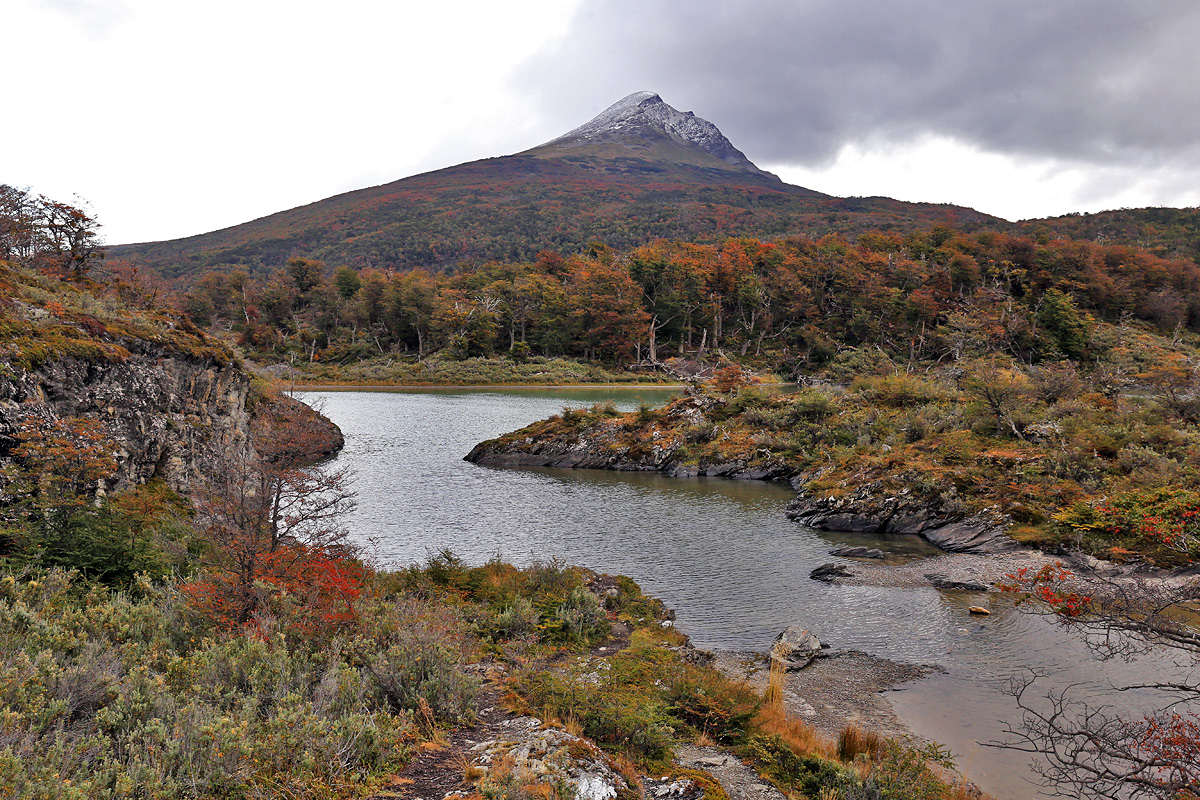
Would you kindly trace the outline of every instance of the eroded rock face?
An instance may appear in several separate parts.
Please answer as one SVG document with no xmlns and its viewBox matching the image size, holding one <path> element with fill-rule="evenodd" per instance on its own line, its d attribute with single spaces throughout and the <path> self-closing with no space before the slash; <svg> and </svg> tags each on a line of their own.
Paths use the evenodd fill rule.
<svg viewBox="0 0 1200 800">
<path fill-rule="evenodd" d="M 120 489 L 158 477 L 182 492 L 215 461 L 218 454 L 245 455 L 250 447 L 250 419 L 246 407 L 250 378 L 238 367 L 149 350 L 117 363 L 93 363 L 68 357 L 48 362 L 31 371 L 12 364 L 0 364 L 0 459 L 7 458 L 17 442 L 14 436 L 22 422 L 34 418 L 49 420 L 78 417 L 99 421 L 118 452 L 119 472 L 107 489 Z"/>
<path fill-rule="evenodd" d="M 893 494 L 888 493 L 879 482 L 862 486 L 843 496 L 815 496 L 804 491 L 802 483 L 798 487 L 800 494 L 787 508 L 787 516 L 816 529 L 884 534 L 919 535 L 942 549 L 953 552 L 992 553 L 1014 549 L 1017 545 L 1004 532 L 1004 521 L 999 515 L 985 512 L 965 517 L 959 512 L 942 508 L 937 502 L 916 496 L 906 490 Z"/>
</svg>

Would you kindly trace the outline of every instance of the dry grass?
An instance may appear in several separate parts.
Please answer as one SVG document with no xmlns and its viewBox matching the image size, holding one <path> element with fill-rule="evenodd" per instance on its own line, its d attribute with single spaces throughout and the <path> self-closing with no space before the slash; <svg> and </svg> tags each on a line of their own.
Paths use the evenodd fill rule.
<svg viewBox="0 0 1200 800">
<path fill-rule="evenodd" d="M 786 668 L 782 661 L 771 657 L 769 670 L 768 683 L 764 696 L 764 706 L 778 712 L 783 712 L 784 706 L 784 691 L 786 687 Z"/>
<path fill-rule="evenodd" d="M 463 783 L 467 785 L 473 785 L 481 779 L 487 774 L 487 770 L 483 767 L 474 763 L 464 754 L 459 754 L 455 760 L 457 765 L 462 775 Z"/>
<path fill-rule="evenodd" d="M 864 756 L 873 761 L 881 752 L 885 743 L 884 739 L 877 733 L 864 730 L 853 724 L 847 724 L 839 734 L 837 746 L 837 754 L 839 759 L 848 763 L 854 762 L 859 756 Z"/>
<path fill-rule="evenodd" d="M 786 667 L 781 661 L 772 660 L 763 704 L 754 720 L 754 727 L 762 734 L 780 736 L 790 749 L 797 754 L 832 759 L 836 757 L 837 749 L 831 742 L 801 720 L 789 716 L 784 701 L 786 682 Z"/>
</svg>

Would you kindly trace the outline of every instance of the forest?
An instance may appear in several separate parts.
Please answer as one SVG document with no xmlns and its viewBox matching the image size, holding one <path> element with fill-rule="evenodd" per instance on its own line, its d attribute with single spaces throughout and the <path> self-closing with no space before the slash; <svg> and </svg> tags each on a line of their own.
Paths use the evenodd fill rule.
<svg viewBox="0 0 1200 800">
<path fill-rule="evenodd" d="M 736 237 L 711 245 L 666 240 L 622 252 L 597 244 L 586 254 L 571 257 L 545 251 L 533 262 L 494 262 L 459 272 L 358 270 L 300 258 L 263 280 L 239 272 L 206 274 L 177 301 L 196 324 L 230 334 L 249 351 L 268 359 L 291 356 L 297 363 L 345 364 L 380 355 L 418 361 L 436 353 L 455 359 L 503 356 L 516 362 L 533 356 L 565 356 L 623 366 L 654 367 L 674 358 L 699 362 L 716 352 L 793 378 L 825 368 L 842 352 L 867 347 L 912 364 L 961 357 L 966 350 L 1004 354 L 1025 365 L 1088 357 L 1088 335 L 1094 321 L 1125 322 L 1173 338 L 1200 329 L 1200 267 L 1188 259 L 1164 259 L 1130 247 L 935 227 L 911 234 L 863 233 L 852 243 L 838 236 L 772 241 Z"/>
</svg>

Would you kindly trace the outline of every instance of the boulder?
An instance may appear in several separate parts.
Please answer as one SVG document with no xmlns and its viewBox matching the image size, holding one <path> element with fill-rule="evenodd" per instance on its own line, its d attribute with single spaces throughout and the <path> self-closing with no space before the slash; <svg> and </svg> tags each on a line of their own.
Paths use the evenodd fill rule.
<svg viewBox="0 0 1200 800">
<path fill-rule="evenodd" d="M 850 577 L 854 574 L 843 565 L 831 562 L 819 566 L 813 569 L 810 573 L 809 578 L 820 581 L 830 583 L 841 577 Z"/>
<path fill-rule="evenodd" d="M 792 625 L 788 627 L 777 636 L 769 655 L 772 662 L 779 662 L 787 671 L 796 671 L 804 668 L 821 653 L 822 645 L 818 637 L 809 630 Z"/>
<path fill-rule="evenodd" d="M 573 800 L 614 800 L 619 796 L 628 796 L 633 791 L 628 782 L 617 770 L 617 764 L 590 741 L 560 730 L 541 728 L 539 720 L 527 716 L 502 722 L 505 738 L 477 743 L 467 752 L 471 762 L 486 769 L 486 775 L 479 783 L 484 795 L 494 794 L 507 781 L 517 776 L 540 791 L 530 793 L 536 796 L 563 796 L 564 789 Z"/>
</svg>

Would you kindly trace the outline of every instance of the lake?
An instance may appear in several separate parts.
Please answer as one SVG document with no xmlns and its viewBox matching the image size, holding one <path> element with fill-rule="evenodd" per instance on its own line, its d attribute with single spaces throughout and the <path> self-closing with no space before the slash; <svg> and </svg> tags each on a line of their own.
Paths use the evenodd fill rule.
<svg viewBox="0 0 1200 800">
<path fill-rule="evenodd" d="M 678 626 L 699 648 L 766 651 L 776 634 L 791 623 L 809 627 L 833 647 L 857 649 L 894 660 L 937 665 L 945 671 L 888 693 L 900 716 L 915 732 L 951 747 L 968 777 L 1001 800 L 1027 800 L 1040 795 L 1028 779 L 1027 755 L 978 745 L 1002 737 L 1003 719 L 1017 720 L 1014 702 L 1002 692 L 1009 679 L 1040 669 L 1047 688 L 1077 684 L 1081 696 L 1133 703 L 1132 697 L 1113 693 L 1112 683 L 1145 681 L 1150 675 L 1180 670 L 1160 660 L 1097 663 L 1077 638 L 1067 636 L 1051 622 L 992 599 L 993 616 L 977 620 L 966 613 L 980 596 L 932 590 L 827 585 L 807 578 L 813 566 L 838 560 L 827 551 L 840 542 L 907 549 L 914 558 L 936 552 L 930 545 L 813 530 L 788 520 L 782 510 L 795 493 L 784 484 L 585 470 L 495 468 L 462 461 L 472 445 L 572 407 L 610 400 L 623 410 L 666 402 L 677 389 L 446 389 L 300 393 L 342 428 L 347 443 L 335 464 L 353 468 L 359 505 L 349 522 L 352 534 L 382 567 L 408 566 L 446 547 L 472 564 L 496 557 L 521 565 L 556 558 L 603 572 L 628 575 L 676 611 Z"/>
</svg>

